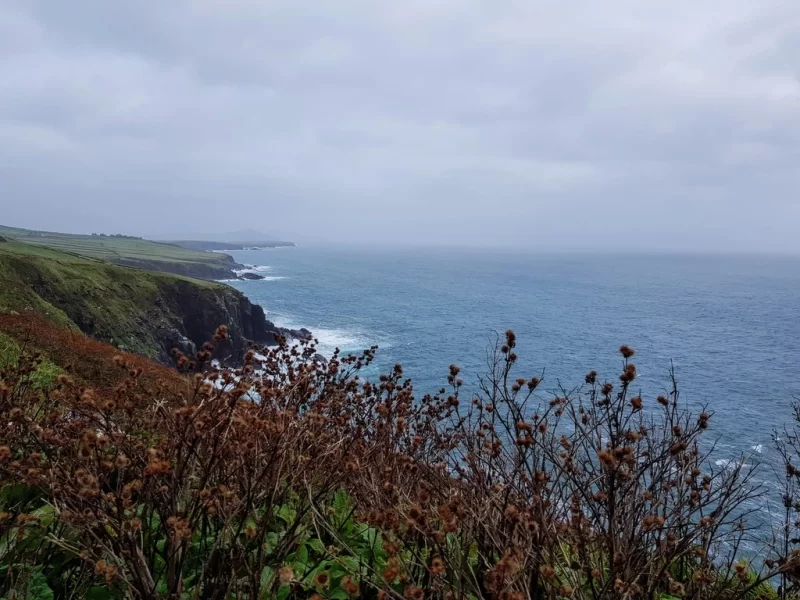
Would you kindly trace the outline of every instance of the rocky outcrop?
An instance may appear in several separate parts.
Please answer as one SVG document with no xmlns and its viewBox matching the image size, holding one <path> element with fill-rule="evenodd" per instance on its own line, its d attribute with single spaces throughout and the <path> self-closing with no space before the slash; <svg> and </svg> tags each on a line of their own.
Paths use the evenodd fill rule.
<svg viewBox="0 0 800 600">
<path fill-rule="evenodd" d="M 174 346 L 186 353 L 192 353 L 206 341 L 210 341 L 219 325 L 224 325 L 228 327 L 229 341 L 217 345 L 216 353 L 218 357 L 237 359 L 250 341 L 263 345 L 275 345 L 280 336 L 301 338 L 311 334 L 306 330 L 296 332 L 278 327 L 267 319 L 262 308 L 253 304 L 240 292 L 227 286 L 201 287 L 187 281 L 180 281 L 161 286 L 161 292 L 156 301 L 170 315 L 169 326 L 164 328 L 160 339 L 161 359 L 167 361 Z"/>
<path fill-rule="evenodd" d="M 280 328 L 281 333 L 287 337 L 299 340 L 311 340 L 313 336 L 312 332 L 306 328 L 294 329 L 290 329 Z"/>
</svg>

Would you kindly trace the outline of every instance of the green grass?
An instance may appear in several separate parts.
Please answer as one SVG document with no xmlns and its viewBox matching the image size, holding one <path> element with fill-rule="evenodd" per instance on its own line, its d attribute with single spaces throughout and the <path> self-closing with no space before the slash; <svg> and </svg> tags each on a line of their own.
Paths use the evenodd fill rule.
<svg viewBox="0 0 800 600">
<path fill-rule="evenodd" d="M 95 257 L 79 252 L 70 252 L 55 245 L 32 243 L 26 239 L 13 238 L 10 242 L 0 243 L 0 257 L 15 257 L 33 260 L 54 261 L 60 265 L 91 270 L 105 267 L 109 263 L 114 263 L 114 261 L 108 261 L 99 256 Z M 170 274 L 168 278 L 176 277 L 202 286 L 219 288 L 224 287 L 222 284 L 174 274 Z M 159 276 L 159 273 L 150 273 L 154 276 Z M 206 254 L 197 252 L 192 254 Z M 134 253 L 126 256 L 134 256 Z M 165 256 L 163 260 L 169 260 Z"/>
<path fill-rule="evenodd" d="M 60 373 L 59 367 L 46 358 L 30 376 L 34 388 L 42 390 L 51 388 Z M 0 369 L 17 364 L 22 353 L 22 349 L 18 343 L 10 337 L 0 331 Z"/>
<path fill-rule="evenodd" d="M 191 250 L 170 244 L 129 237 L 94 235 L 85 235 L 38 231 L 0 226 L 0 236 L 10 239 L 42 247 L 52 248 L 64 252 L 101 260 L 108 262 L 185 274 L 206 273 L 208 277 L 224 278 L 230 275 L 232 260 L 229 255 Z"/>
<path fill-rule="evenodd" d="M 155 358 L 158 351 L 157 328 L 176 316 L 158 298 L 171 297 L 176 289 L 182 286 L 194 294 L 234 293 L 232 289 L 222 284 L 167 273 L 147 271 L 115 265 L 99 260 L 60 251 L 47 247 L 15 241 L 0 243 L 0 311 L 21 313 L 33 311 L 44 315 L 55 324 L 82 331 L 102 340 L 138 353 Z"/>
</svg>

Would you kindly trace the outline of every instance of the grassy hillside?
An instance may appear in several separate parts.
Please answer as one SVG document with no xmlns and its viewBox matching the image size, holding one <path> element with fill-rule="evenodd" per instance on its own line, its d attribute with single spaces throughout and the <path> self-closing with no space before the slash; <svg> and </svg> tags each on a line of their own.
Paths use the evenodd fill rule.
<svg viewBox="0 0 800 600">
<path fill-rule="evenodd" d="M 48 232 L 0 226 L 0 236 L 38 246 L 45 247 L 117 264 L 208 279 L 226 279 L 232 276 L 231 269 L 237 265 L 231 257 L 225 254 L 205 252 L 181 247 L 167 243 L 157 242 L 131 237 L 99 235 L 83 235 Z"/>
<path fill-rule="evenodd" d="M 169 274 L 124 267 L 42 246 L 12 240 L 0 243 L 0 313 L 40 313 L 53 323 L 68 329 L 79 330 L 100 340 L 166 362 L 173 346 L 189 352 L 210 337 L 218 325 L 227 325 L 231 331 L 232 349 L 241 348 L 246 338 L 266 343 L 274 341 L 262 309 L 251 304 L 240 292 L 223 284 Z"/>
</svg>

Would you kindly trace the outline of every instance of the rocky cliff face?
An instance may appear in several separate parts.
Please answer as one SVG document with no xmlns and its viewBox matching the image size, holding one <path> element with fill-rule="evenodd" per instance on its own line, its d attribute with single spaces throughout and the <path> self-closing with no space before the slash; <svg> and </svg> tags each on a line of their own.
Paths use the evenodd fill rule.
<svg viewBox="0 0 800 600">
<path fill-rule="evenodd" d="M 229 342 L 218 345 L 217 356 L 237 359 L 249 340 L 264 345 L 275 345 L 279 336 L 293 337 L 291 332 L 278 327 L 267 319 L 262 308 L 251 303 L 243 294 L 232 288 L 220 286 L 215 288 L 199 287 L 187 281 L 179 281 L 160 286 L 160 293 L 154 304 L 166 319 L 159 340 L 161 360 L 168 360 L 172 348 L 176 347 L 187 353 L 192 353 L 205 342 L 210 340 L 219 325 L 227 325 L 229 334 Z"/>
<path fill-rule="evenodd" d="M 238 360 L 249 340 L 265 346 L 275 344 L 279 336 L 310 337 L 310 332 L 281 329 L 266 319 L 263 309 L 253 304 L 240 292 L 227 285 L 115 265 L 47 249 L 33 248 L 21 244 L 2 244 L 0 255 L 0 311 L 34 311 L 42 314 L 54 323 L 81 331 L 104 342 L 171 364 L 173 347 L 191 355 L 205 342 L 210 340 L 219 325 L 227 325 L 230 340 L 217 349 L 217 357 Z"/>
</svg>

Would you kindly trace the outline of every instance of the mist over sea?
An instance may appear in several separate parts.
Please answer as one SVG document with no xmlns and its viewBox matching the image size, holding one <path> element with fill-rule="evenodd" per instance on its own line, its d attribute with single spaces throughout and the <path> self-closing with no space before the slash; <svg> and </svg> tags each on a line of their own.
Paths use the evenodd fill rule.
<svg viewBox="0 0 800 600">
<path fill-rule="evenodd" d="M 624 343 L 636 348 L 637 382 L 646 404 L 669 386 L 669 368 L 674 365 L 683 399 L 697 412 L 705 404 L 714 412 L 708 438 L 719 438 L 714 458 L 720 468 L 744 455 L 747 463 L 756 465 L 768 475 L 773 432 L 791 424 L 793 398 L 800 395 L 800 258 L 759 256 L 547 254 L 470 249 L 295 248 L 232 252 L 236 261 L 253 266 L 267 279 L 231 283 L 267 310 L 268 317 L 280 325 L 310 328 L 319 339 L 323 355 L 338 346 L 344 351 L 356 351 L 377 343 L 379 347 L 376 364 L 367 375 L 372 377 L 400 362 L 419 396 L 444 386 L 450 363 L 461 365 L 466 395 L 472 391 L 478 375 L 485 371 L 487 348 L 495 333 L 510 328 L 517 333 L 520 377 L 544 376 L 543 393 L 580 385 L 586 372 L 597 369 L 601 379 L 616 382 L 622 364 L 617 349 Z M 776 509 L 763 504 L 761 513 Z"/>
</svg>

